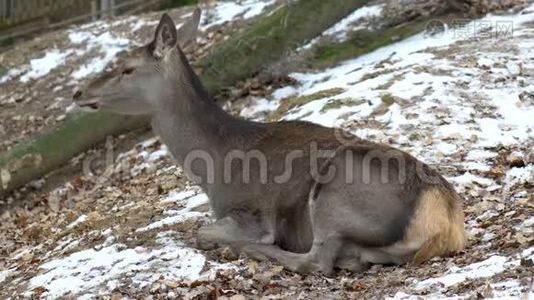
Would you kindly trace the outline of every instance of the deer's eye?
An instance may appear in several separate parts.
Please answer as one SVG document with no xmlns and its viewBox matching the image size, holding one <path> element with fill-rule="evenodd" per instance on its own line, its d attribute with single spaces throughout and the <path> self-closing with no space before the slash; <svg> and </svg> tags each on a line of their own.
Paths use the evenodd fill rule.
<svg viewBox="0 0 534 300">
<path fill-rule="evenodd" d="M 127 68 L 123 69 L 122 73 L 123 75 L 127 75 L 131 74 L 136 70 L 133 68 Z"/>
</svg>

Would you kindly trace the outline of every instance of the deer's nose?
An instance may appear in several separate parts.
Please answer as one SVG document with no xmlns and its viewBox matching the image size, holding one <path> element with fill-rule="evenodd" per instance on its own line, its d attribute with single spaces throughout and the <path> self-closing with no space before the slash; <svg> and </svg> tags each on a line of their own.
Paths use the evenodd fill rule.
<svg viewBox="0 0 534 300">
<path fill-rule="evenodd" d="M 83 94 L 81 90 L 77 90 L 74 94 L 73 96 L 73 100 L 77 100 L 81 98 L 82 94 Z"/>
</svg>

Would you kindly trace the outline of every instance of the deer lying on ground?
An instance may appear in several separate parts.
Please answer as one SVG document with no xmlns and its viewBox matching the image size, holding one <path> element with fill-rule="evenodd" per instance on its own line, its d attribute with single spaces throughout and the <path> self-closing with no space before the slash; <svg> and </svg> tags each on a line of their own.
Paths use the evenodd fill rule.
<svg viewBox="0 0 534 300">
<path fill-rule="evenodd" d="M 86 88 L 74 94 L 74 100 L 79 106 L 133 115 L 151 115 L 153 128 L 189 177 L 203 188 L 209 199 L 216 221 L 200 229 L 197 238 L 199 248 L 208 249 L 226 245 L 255 259 L 273 259 L 292 271 L 331 273 L 335 267 L 363 272 L 371 264 L 391 264 L 420 263 L 434 256 L 446 255 L 465 248 L 464 218 L 459 196 L 444 178 L 409 154 L 387 146 L 360 139 L 345 132 L 302 121 L 288 121 L 261 123 L 240 119 L 224 112 L 211 98 L 194 72 L 182 50 L 195 40 L 200 14 L 198 8 L 190 19 L 178 31 L 170 17 L 164 13 L 149 45 L 133 50 L 119 61 L 116 68 L 91 82 Z"/>
</svg>

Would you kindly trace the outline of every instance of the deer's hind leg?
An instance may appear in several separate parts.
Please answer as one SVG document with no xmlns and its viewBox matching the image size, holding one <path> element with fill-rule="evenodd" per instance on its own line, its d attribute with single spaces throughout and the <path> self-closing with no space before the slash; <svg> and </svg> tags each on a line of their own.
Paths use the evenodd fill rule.
<svg viewBox="0 0 534 300">
<path fill-rule="evenodd" d="M 306 273 L 317 272 L 328 274 L 332 272 L 340 250 L 343 246 L 343 240 L 336 228 L 331 226 L 331 222 L 332 214 L 328 209 L 319 209 L 310 201 L 308 208 L 309 214 L 306 218 L 310 217 L 311 221 L 306 223 L 310 226 L 313 234 L 313 240 L 311 244 L 311 248 L 305 253 L 297 253 L 284 250 L 278 245 L 268 245 L 256 243 L 235 243 L 233 246 L 236 251 L 245 253 L 250 257 L 260 260 L 266 260 L 270 259 L 276 261 L 288 269 L 293 271 Z M 294 227 L 297 231 L 293 236 L 298 236 L 308 234 L 309 228 Z"/>
<path fill-rule="evenodd" d="M 342 245 L 342 240 L 336 235 L 329 236 L 315 235 L 312 247 L 308 253 L 297 253 L 286 251 L 275 245 L 269 245 L 254 243 L 243 243 L 234 245 L 236 250 L 245 253 L 250 257 L 260 260 L 275 260 L 283 266 L 291 271 L 307 273 L 316 272 L 320 272 L 326 274 L 330 274 L 333 270 L 334 264 L 339 250 Z"/>
<path fill-rule="evenodd" d="M 208 250 L 216 248 L 220 246 L 243 242 L 264 242 L 263 240 L 266 234 L 261 222 L 254 220 L 254 218 L 245 216 L 242 214 L 230 214 L 210 224 L 208 224 L 200 228 L 197 234 L 197 247 L 204 250 Z"/>
</svg>

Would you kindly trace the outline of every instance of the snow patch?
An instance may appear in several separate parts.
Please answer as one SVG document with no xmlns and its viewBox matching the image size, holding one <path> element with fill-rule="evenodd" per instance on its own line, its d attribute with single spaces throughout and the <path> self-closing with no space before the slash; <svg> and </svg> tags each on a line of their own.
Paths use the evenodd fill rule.
<svg viewBox="0 0 534 300">
<path fill-rule="evenodd" d="M 64 63 L 67 57 L 73 53 L 73 51 L 69 50 L 62 52 L 58 49 L 54 49 L 45 53 L 45 54 L 42 58 L 34 59 L 30 60 L 30 70 L 19 78 L 21 82 L 25 83 L 33 79 L 37 79 L 46 75 L 51 71 Z"/>
<path fill-rule="evenodd" d="M 171 193 L 161 200 L 161 202 L 166 203 L 180 202 L 184 200 L 192 197 L 199 193 L 199 190 L 195 189 L 188 189 L 186 190 L 182 190 L 172 191 Z"/>
<path fill-rule="evenodd" d="M 371 6 L 364 6 L 356 10 L 348 16 L 343 19 L 327 30 L 322 34 L 336 37 L 338 40 L 342 41 L 346 39 L 348 31 L 352 31 L 363 28 L 363 26 L 358 26 L 354 27 L 350 26 L 357 22 L 363 19 L 367 19 L 373 17 L 377 17 L 381 15 L 383 10 L 383 5 L 375 5 Z"/>
<path fill-rule="evenodd" d="M 456 177 L 452 177 L 451 180 L 459 184 L 465 185 L 469 185 L 473 183 L 477 183 L 481 185 L 485 185 L 487 186 L 492 184 L 493 180 L 474 175 L 468 172 L 467 172 L 462 175 Z"/>
<path fill-rule="evenodd" d="M 80 67 L 70 75 L 75 79 L 79 80 L 96 73 L 103 71 L 108 64 L 116 59 L 117 54 L 129 48 L 130 42 L 128 39 L 117 37 L 110 32 L 106 32 L 96 35 L 88 31 L 76 31 L 69 34 L 70 41 L 75 44 L 87 41 L 87 45 L 84 53 L 92 51 L 98 51 L 100 55 Z"/>
<path fill-rule="evenodd" d="M 73 228 L 82 223 L 86 221 L 87 219 L 87 215 L 84 214 L 80 216 L 74 221 L 65 227 L 69 228 Z"/>
<path fill-rule="evenodd" d="M 505 179 L 506 185 L 509 187 L 521 184 L 528 183 L 534 183 L 534 164 L 530 164 L 524 167 L 514 167 L 507 171 Z"/>
<path fill-rule="evenodd" d="M 25 70 L 16 68 L 14 69 L 10 69 L 5 75 L 0 78 L 0 83 L 3 83 L 13 79 L 14 78 L 18 76 L 19 76 L 25 72 Z"/>
<path fill-rule="evenodd" d="M 147 249 L 142 247 L 128 248 L 124 245 L 118 244 L 106 247 L 100 250 L 88 249 L 74 253 L 66 257 L 53 260 L 40 266 L 42 273 L 30 279 L 30 289 L 42 286 L 48 290 L 41 297 L 55 297 L 70 293 L 74 295 L 81 293 L 96 293 L 100 289 L 105 289 L 105 285 L 113 284 L 120 277 L 131 277 L 133 286 L 143 287 L 163 276 L 168 280 L 193 279 L 201 277 L 201 272 L 206 262 L 205 257 L 194 250 L 183 247 L 172 240 L 166 239 L 164 245 L 158 249 Z"/>
<path fill-rule="evenodd" d="M 532 227 L 534 226 L 534 216 L 533 216 L 528 219 L 526 219 L 523 223 L 523 225 L 525 228 Z"/>
<path fill-rule="evenodd" d="M 178 223 L 183 222 L 189 219 L 204 217 L 206 213 L 195 211 L 193 210 L 200 206 L 209 202 L 209 200 L 206 194 L 202 193 L 197 194 L 193 196 L 187 197 L 190 194 L 185 192 L 182 194 L 178 193 L 173 195 L 173 194 L 163 200 L 165 202 L 173 202 L 181 200 L 185 204 L 185 208 L 177 211 L 173 210 L 169 210 L 163 213 L 171 216 L 169 216 L 157 221 L 150 224 L 144 227 L 138 228 L 135 232 L 141 232 L 151 230 Z"/>
<path fill-rule="evenodd" d="M 444 275 L 440 277 L 428 279 L 417 283 L 417 288 L 423 288 L 435 284 L 440 284 L 446 287 L 452 286 L 469 279 L 483 278 L 490 277 L 505 270 L 507 266 L 508 259 L 503 256 L 495 255 L 483 261 L 471 264 L 461 268 L 453 267 Z"/>
<path fill-rule="evenodd" d="M 276 109 L 278 106 L 278 102 L 273 100 L 261 99 L 256 99 L 255 102 L 241 110 L 240 115 L 241 117 L 249 119 L 255 119 L 258 115 L 259 113 L 272 111 Z"/>
<path fill-rule="evenodd" d="M 525 291 L 527 288 L 521 285 L 520 281 L 514 280 L 505 281 L 496 283 L 489 284 L 492 289 L 491 294 L 485 299 L 534 299 L 534 291 Z"/>
<path fill-rule="evenodd" d="M 531 247 L 522 251 L 518 258 L 512 258 L 499 255 L 494 255 L 482 261 L 471 264 L 460 268 L 453 266 L 442 276 L 428 279 L 418 282 L 415 285 L 416 289 L 422 289 L 431 285 L 438 284 L 445 287 L 449 287 L 465 281 L 469 279 L 473 279 L 486 278 L 502 272 L 508 269 L 514 268 L 520 265 L 520 259 L 526 258 L 531 260 L 534 256 L 534 247 Z"/>
<path fill-rule="evenodd" d="M 0 271 L 0 283 L 4 282 L 11 274 L 12 272 L 12 270 L 3 270 L 5 271 Z"/>
<path fill-rule="evenodd" d="M 201 19 L 201 30 L 205 30 L 212 26 L 224 24 L 225 23 L 231 21 L 240 16 L 245 19 L 248 19 L 256 16 L 262 13 L 265 8 L 275 3 L 275 0 L 246 0 L 237 2 L 231 1 L 220 1 L 216 2 L 215 6 L 203 13 Z"/>
</svg>

